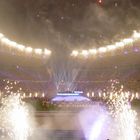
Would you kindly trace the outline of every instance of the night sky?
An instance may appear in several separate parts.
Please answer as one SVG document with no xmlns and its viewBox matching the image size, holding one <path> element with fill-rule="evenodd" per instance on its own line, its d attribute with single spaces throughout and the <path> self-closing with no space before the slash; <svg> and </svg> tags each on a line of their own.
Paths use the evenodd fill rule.
<svg viewBox="0 0 140 140">
<path fill-rule="evenodd" d="M 12 40 L 16 41 L 25 45 L 30 45 L 33 47 L 47 47 L 53 50 L 58 50 L 65 49 L 70 51 L 77 48 L 89 48 L 98 47 L 109 44 L 119 40 L 121 38 L 127 37 L 131 35 L 134 29 L 140 29 L 140 0 L 102 0 L 102 4 L 97 0 L 0 0 L 0 31 Z"/>
</svg>

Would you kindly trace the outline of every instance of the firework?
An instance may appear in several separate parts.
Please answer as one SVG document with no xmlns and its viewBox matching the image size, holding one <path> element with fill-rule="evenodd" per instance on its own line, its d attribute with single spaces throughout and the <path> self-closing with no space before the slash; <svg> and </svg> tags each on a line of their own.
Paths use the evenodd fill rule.
<svg viewBox="0 0 140 140">
<path fill-rule="evenodd" d="M 8 97 L 4 98 L 3 97 L 1 101 L 1 105 L 0 112 L 1 112 L 0 117 L 0 129 L 3 133 L 2 137 L 4 137 L 4 139 L 17 140 L 27 140 L 30 135 L 31 135 L 32 131 L 31 127 L 31 122 L 29 114 L 29 110 L 25 103 L 21 101 L 20 96 L 16 95 L 9 95 Z"/>
<path fill-rule="evenodd" d="M 139 129 L 137 125 L 136 126 L 137 120 L 137 115 L 136 111 L 131 108 L 131 106 L 129 94 L 131 93 L 124 91 L 123 86 L 118 90 L 119 89 L 116 89 L 114 84 L 113 83 L 110 89 L 111 92 L 107 103 L 109 107 L 109 111 L 110 115 L 114 118 L 115 128 L 117 135 L 117 140 L 121 139 L 122 140 L 136 140 L 138 137 L 138 129 Z"/>
<path fill-rule="evenodd" d="M 92 108 L 87 109 L 80 114 L 80 122 L 86 138 L 88 140 L 101 140 L 105 139 L 122 140 L 135 140 L 139 139 L 139 127 L 137 124 L 137 112 L 131 108 L 131 101 L 135 94 L 128 91 L 125 91 L 124 87 L 118 82 L 116 81 L 111 81 L 111 86 L 107 87 L 103 92 L 99 92 L 98 95 L 102 101 L 106 101 L 105 104 L 95 103 Z M 138 92 L 137 95 L 138 97 Z"/>
</svg>

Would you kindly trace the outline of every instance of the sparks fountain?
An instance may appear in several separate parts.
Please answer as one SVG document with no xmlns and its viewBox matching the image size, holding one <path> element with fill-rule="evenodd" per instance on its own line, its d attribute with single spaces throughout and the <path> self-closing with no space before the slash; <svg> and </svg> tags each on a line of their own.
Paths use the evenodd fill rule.
<svg viewBox="0 0 140 140">
<path fill-rule="evenodd" d="M 113 140 L 138 140 L 139 138 L 139 133 L 138 116 L 136 111 L 132 109 L 131 104 L 131 99 L 130 92 L 125 92 L 122 87 L 118 90 L 119 89 L 115 90 L 114 87 L 107 90 L 109 91 L 103 91 L 107 93 L 106 94 L 101 101 L 99 102 L 95 102 L 92 106 L 93 107 L 85 108 L 77 113 L 76 114 L 77 119 L 79 122 L 79 129 L 83 132 L 84 136 L 84 140 L 108 140 L 106 139 Z M 34 133 L 34 124 L 36 123 L 32 112 L 30 108 L 22 100 L 20 96 L 15 94 L 16 95 L 10 95 L 6 97 L 1 98 L 0 115 L 0 139 L 3 140 L 29 140 L 33 138 L 33 139 L 38 140 L 40 139 L 45 140 L 52 140 L 51 137 L 47 137 L 47 135 L 40 135 L 40 137 L 36 138 L 34 137 L 35 133 L 39 133 L 36 129 Z M 60 117 L 60 111 L 57 111 L 56 110 L 55 115 L 59 114 Z M 67 118 L 71 119 L 72 118 L 68 114 Z M 104 103 L 100 102 L 104 99 L 106 102 Z M 57 136 L 53 140 L 58 140 Z M 80 139 L 76 139 L 74 140 L 78 140 Z"/>
</svg>

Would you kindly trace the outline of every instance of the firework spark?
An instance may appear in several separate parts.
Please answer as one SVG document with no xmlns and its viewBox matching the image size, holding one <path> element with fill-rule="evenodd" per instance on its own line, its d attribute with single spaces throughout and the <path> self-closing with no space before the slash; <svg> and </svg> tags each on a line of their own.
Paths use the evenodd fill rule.
<svg viewBox="0 0 140 140">
<path fill-rule="evenodd" d="M 98 104 L 93 105 L 93 107 L 88 110 L 86 109 L 82 115 L 81 114 L 79 115 L 85 118 L 80 119 L 86 139 L 89 140 L 101 140 L 105 139 L 122 140 L 135 140 L 139 139 L 139 127 L 137 123 L 137 112 L 131 108 L 131 101 L 134 97 L 134 94 L 128 91 L 125 91 L 124 87 L 118 82 L 116 81 L 110 81 L 112 82 L 110 86 L 106 88 L 103 92 L 97 93 L 100 95 L 98 95 L 102 101 L 105 101 L 104 104 L 96 103 Z M 85 122 L 84 124 L 82 123 Z"/>
<path fill-rule="evenodd" d="M 116 125 L 115 125 L 118 139 L 125 140 L 136 140 L 138 137 L 138 126 L 136 125 L 137 119 L 137 115 L 136 111 L 131 108 L 130 97 L 129 98 L 130 93 L 124 91 L 123 86 L 118 90 L 119 89 L 116 89 L 114 84 L 112 84 L 110 91 L 111 91 L 110 94 L 108 102 L 107 102 L 109 106 L 109 112 L 114 119 Z"/>
<path fill-rule="evenodd" d="M 7 97 L 2 99 L 1 101 L 1 105 L 0 112 L 1 112 L 0 117 L 0 130 L 2 130 L 4 139 L 17 140 L 27 140 L 30 135 L 31 135 L 32 131 L 31 126 L 30 128 L 31 122 L 31 120 L 29 120 L 30 116 L 29 115 L 29 110 L 25 103 L 21 101 L 20 97 L 16 95 L 10 95 Z M 5 134 L 5 138 L 4 136 Z"/>
</svg>

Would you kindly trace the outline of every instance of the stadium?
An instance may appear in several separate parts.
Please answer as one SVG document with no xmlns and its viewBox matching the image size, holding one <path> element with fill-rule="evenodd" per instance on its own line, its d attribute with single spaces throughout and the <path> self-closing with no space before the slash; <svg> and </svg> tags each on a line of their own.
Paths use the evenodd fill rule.
<svg viewBox="0 0 140 140">
<path fill-rule="evenodd" d="M 121 2 L 118 0 L 79 0 L 75 1 L 71 0 L 67 1 L 51 0 L 23 1 L 13 0 L 10 2 L 7 0 L 0 0 L 0 79 L 0 139 L 3 140 L 91 140 L 137 140 L 140 138 L 139 134 L 140 118 L 140 40 L 139 10 L 140 4 L 137 0 L 125 0 Z"/>
</svg>

